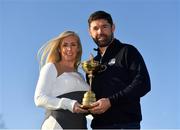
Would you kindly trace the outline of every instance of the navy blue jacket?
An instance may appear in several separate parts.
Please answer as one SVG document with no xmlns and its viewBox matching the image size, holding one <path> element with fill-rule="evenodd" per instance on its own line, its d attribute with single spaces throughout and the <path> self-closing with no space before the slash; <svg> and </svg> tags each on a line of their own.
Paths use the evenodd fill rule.
<svg viewBox="0 0 180 130">
<path fill-rule="evenodd" d="M 111 103 L 111 108 L 104 113 L 99 115 L 95 115 L 91 125 L 92 128 L 96 128 L 98 126 L 110 125 L 114 123 L 125 123 L 140 122 L 142 119 L 140 101 L 140 97 L 144 96 L 148 92 L 150 91 L 150 78 L 146 66 L 142 57 L 138 50 L 134 46 L 127 44 L 121 43 L 118 39 L 114 39 L 107 49 L 102 58 L 98 49 L 98 55 L 94 59 L 107 66 L 106 71 L 94 73 L 94 76 L 92 84 L 92 90 L 95 92 L 97 100 L 101 98 L 109 98 Z"/>
</svg>

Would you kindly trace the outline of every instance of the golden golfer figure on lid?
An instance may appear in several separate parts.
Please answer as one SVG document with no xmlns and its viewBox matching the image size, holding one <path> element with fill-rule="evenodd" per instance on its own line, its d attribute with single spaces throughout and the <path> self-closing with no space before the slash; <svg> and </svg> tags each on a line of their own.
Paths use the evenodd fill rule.
<svg viewBox="0 0 180 130">
<path fill-rule="evenodd" d="M 84 71 L 84 72 L 88 74 L 89 82 L 90 86 L 90 90 L 85 93 L 83 98 L 82 101 L 82 105 L 81 107 L 86 109 L 91 108 L 91 104 L 96 101 L 96 97 L 94 92 L 91 90 L 92 80 L 94 76 L 93 75 L 94 72 L 100 72 L 104 71 L 107 67 L 105 65 L 101 65 L 98 61 L 95 61 L 93 56 L 91 53 L 90 58 L 90 60 L 85 61 L 81 63 L 82 68 Z"/>
</svg>

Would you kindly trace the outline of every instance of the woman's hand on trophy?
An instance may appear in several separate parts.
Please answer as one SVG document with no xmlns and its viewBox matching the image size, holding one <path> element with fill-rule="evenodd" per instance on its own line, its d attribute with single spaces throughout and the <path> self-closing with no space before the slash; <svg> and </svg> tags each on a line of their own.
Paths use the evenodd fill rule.
<svg viewBox="0 0 180 130">
<path fill-rule="evenodd" d="M 96 114 L 101 114 L 107 111 L 111 106 L 110 100 L 107 98 L 102 98 L 97 101 L 91 104 L 91 108 L 89 110 L 91 113 Z"/>
<path fill-rule="evenodd" d="M 81 103 L 80 105 L 77 101 L 74 105 L 73 109 L 73 113 L 88 113 L 89 111 L 85 109 L 84 110 L 81 106 Z"/>
</svg>

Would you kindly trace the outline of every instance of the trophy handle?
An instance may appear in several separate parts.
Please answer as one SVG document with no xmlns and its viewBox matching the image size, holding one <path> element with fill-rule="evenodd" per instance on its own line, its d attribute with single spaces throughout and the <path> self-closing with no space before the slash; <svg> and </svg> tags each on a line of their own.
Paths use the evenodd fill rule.
<svg viewBox="0 0 180 130">
<path fill-rule="evenodd" d="M 100 70 L 97 72 L 102 72 L 106 70 L 107 68 L 107 66 L 105 65 L 100 65 Z"/>
</svg>

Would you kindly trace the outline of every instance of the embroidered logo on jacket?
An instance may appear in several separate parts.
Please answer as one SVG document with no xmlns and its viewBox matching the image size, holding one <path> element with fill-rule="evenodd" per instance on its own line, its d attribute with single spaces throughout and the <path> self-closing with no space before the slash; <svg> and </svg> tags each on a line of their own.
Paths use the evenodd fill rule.
<svg viewBox="0 0 180 130">
<path fill-rule="evenodd" d="M 111 66 L 115 64 L 116 60 L 114 57 L 113 59 L 112 59 L 108 62 L 108 66 L 109 65 Z"/>
</svg>

